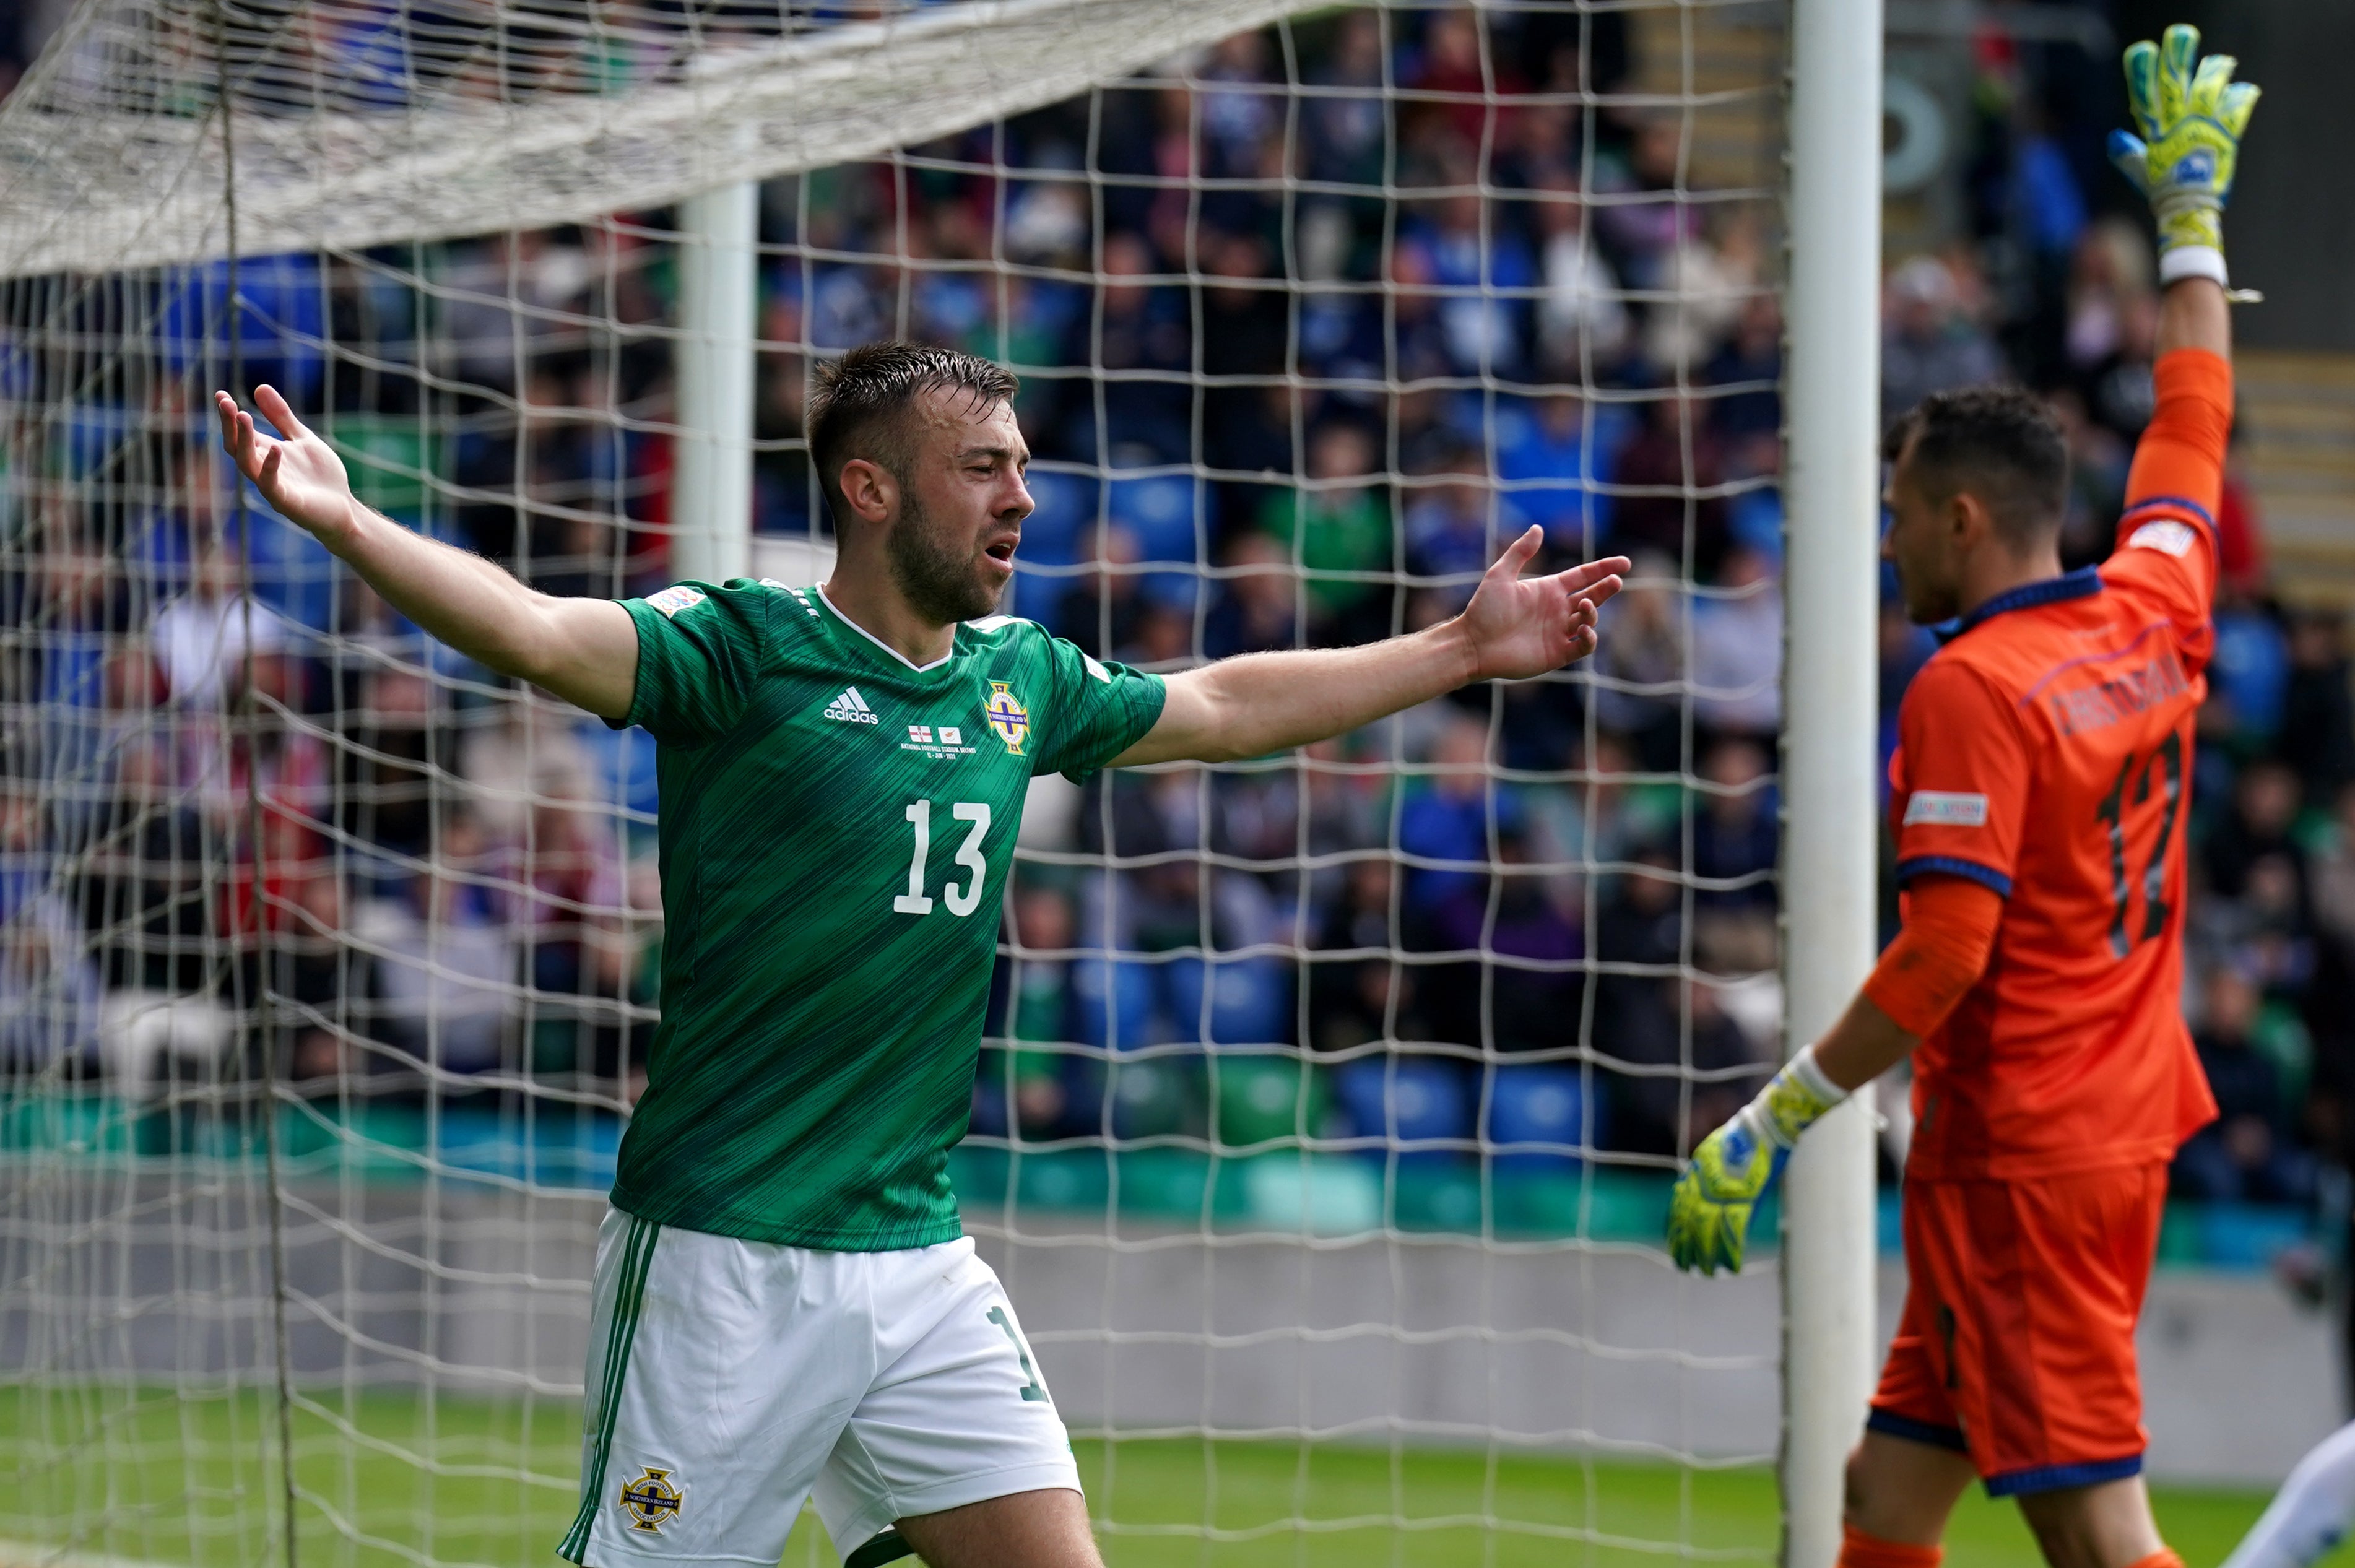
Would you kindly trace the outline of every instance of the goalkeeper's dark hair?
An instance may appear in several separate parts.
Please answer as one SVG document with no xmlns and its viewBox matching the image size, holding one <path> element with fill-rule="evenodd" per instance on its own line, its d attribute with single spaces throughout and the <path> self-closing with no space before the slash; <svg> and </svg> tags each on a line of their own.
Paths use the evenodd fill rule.
<svg viewBox="0 0 2355 1568">
<path fill-rule="evenodd" d="M 1966 491 L 1978 498 L 1999 530 L 2016 546 L 2034 546 L 2051 537 L 2061 527 L 2066 508 L 2070 458 L 2061 425 L 2043 400 L 2019 386 L 1972 387 L 1931 394 L 1893 424 L 1884 439 L 1883 454 L 1892 464 L 1904 457 L 1915 486 L 1940 503 Z"/>
<path fill-rule="evenodd" d="M 812 459 L 838 530 L 854 523 L 839 482 L 843 464 L 857 458 L 876 463 L 906 485 L 913 445 L 911 421 L 920 397 L 937 389 L 970 398 L 976 410 L 1010 400 L 1018 389 L 1018 378 L 992 361 L 960 351 L 900 341 L 879 341 L 855 347 L 838 359 L 818 365 L 806 412 L 806 429 Z"/>
</svg>

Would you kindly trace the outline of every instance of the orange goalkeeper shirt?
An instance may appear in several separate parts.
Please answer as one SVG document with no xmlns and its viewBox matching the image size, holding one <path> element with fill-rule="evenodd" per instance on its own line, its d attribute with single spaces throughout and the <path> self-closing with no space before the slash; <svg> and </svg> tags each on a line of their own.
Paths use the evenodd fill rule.
<svg viewBox="0 0 2355 1568">
<path fill-rule="evenodd" d="M 2157 415 L 2138 447 L 2115 552 L 2106 563 L 2020 587 L 1977 607 L 1922 671 L 1904 698 L 1891 772 L 1900 883 L 1931 872 L 1967 876 L 1998 891 L 2006 904 L 1987 970 L 1918 1048 L 1910 1176 L 1926 1179 L 2028 1179 L 2165 1159 L 2216 1111 L 2179 1011 L 2193 728 L 2213 643 L 2214 526 L 2232 402 L 2231 368 L 2218 356 L 2185 349 L 2159 360 Z"/>
</svg>

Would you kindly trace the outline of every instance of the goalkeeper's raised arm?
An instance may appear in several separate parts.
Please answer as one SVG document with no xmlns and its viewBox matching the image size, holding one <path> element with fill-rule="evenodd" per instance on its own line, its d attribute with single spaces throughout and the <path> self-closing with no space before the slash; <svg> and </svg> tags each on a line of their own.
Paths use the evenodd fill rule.
<svg viewBox="0 0 2355 1568">
<path fill-rule="evenodd" d="M 366 507 L 353 495 L 343 464 L 329 443 L 305 427 L 273 387 L 257 388 L 256 405 L 280 435 L 268 435 L 225 391 L 215 394 L 225 445 L 242 474 L 282 516 L 304 528 L 427 634 L 495 670 L 531 682 L 601 717 L 618 720 L 629 711 L 634 685 L 639 637 L 629 613 L 611 600 L 556 597 L 536 592 L 488 560 L 434 541 Z"/>
</svg>

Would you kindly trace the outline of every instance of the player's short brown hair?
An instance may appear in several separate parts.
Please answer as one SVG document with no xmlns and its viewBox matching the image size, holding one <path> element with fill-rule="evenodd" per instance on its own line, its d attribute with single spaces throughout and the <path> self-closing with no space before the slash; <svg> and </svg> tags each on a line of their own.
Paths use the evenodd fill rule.
<svg viewBox="0 0 2355 1568">
<path fill-rule="evenodd" d="M 1884 439 L 1883 456 L 1893 464 L 1904 459 L 1917 486 L 1939 501 L 1966 491 L 1978 498 L 1998 528 L 2016 544 L 2035 544 L 2057 532 L 2064 517 L 2069 479 L 2069 456 L 2062 429 L 2043 400 L 2021 387 L 1993 385 L 1932 393 L 1893 424 Z"/>
<path fill-rule="evenodd" d="M 820 364 L 807 408 L 806 427 L 812 460 L 838 530 L 853 522 L 839 480 L 843 464 L 855 458 L 874 462 L 906 484 L 911 453 L 909 417 L 921 396 L 936 389 L 963 392 L 983 408 L 1010 400 L 1019 388 L 1016 376 L 991 361 L 964 352 L 900 341 L 879 341 L 856 347 L 837 360 Z"/>
</svg>

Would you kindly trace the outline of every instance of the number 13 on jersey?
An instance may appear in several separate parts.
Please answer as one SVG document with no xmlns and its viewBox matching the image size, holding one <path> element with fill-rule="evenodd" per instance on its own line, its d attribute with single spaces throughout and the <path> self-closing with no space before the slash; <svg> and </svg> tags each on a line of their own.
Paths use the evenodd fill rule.
<svg viewBox="0 0 2355 1568">
<path fill-rule="evenodd" d="M 987 803 L 958 802 L 950 807 L 953 818 L 971 825 L 954 857 L 955 864 L 969 872 L 962 887 L 953 879 L 942 889 L 942 900 L 951 913 L 960 917 L 970 916 L 978 905 L 988 869 L 981 847 L 992 817 Z M 893 898 L 893 912 L 922 916 L 932 912 L 935 900 L 925 892 L 932 802 L 924 798 L 907 805 L 904 816 L 912 828 L 912 850 L 906 891 Z"/>
</svg>

